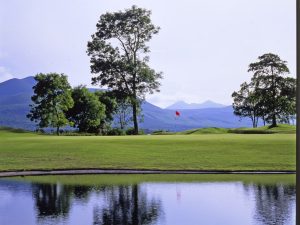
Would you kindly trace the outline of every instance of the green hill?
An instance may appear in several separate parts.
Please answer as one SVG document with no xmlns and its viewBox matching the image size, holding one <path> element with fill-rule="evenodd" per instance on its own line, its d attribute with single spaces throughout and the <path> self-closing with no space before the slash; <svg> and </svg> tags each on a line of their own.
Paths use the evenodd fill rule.
<svg viewBox="0 0 300 225">
<path fill-rule="evenodd" d="M 235 128 L 231 129 L 227 128 L 220 128 L 216 127 L 202 128 L 187 130 L 180 132 L 172 132 L 162 131 L 164 130 L 154 132 L 153 134 L 157 135 L 186 134 L 186 135 L 193 134 L 224 134 L 228 133 L 243 134 L 272 134 L 276 133 L 283 134 L 292 134 L 296 133 L 296 126 L 292 125 L 284 124 L 279 124 L 278 127 L 274 127 L 270 128 L 269 126 L 265 126 L 254 128 Z"/>
</svg>

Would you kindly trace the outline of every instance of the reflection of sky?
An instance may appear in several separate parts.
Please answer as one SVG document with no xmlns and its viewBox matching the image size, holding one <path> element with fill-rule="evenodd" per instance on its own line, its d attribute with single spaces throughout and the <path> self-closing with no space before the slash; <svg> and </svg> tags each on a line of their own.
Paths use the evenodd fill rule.
<svg viewBox="0 0 300 225">
<path fill-rule="evenodd" d="M 158 224 L 175 225 L 191 225 L 195 224 L 216 225 L 255 225 L 259 222 L 255 219 L 256 207 L 256 198 L 253 186 L 247 186 L 247 188 L 240 182 L 215 182 L 213 183 L 143 183 L 139 185 L 140 193 L 147 193 L 147 200 L 155 199 L 161 202 L 162 206 L 162 215 L 158 220 Z M 65 219 L 61 218 L 49 217 L 41 219 L 36 218 L 37 213 L 32 193 L 27 185 L 25 188 L 19 188 L 17 183 L 13 183 L 13 187 L 9 182 L 4 183 L 0 181 L 0 224 L 11 225 L 17 225 L 22 224 L 26 225 L 37 224 L 93 224 L 93 213 L 96 208 L 101 208 L 105 205 L 106 197 L 101 191 L 94 191 L 90 193 L 86 199 L 81 200 L 72 198 L 71 203 L 70 211 Z M 285 221 L 285 225 L 295 224 L 295 199 L 293 195 L 291 203 L 289 201 L 289 219 Z M 268 202 L 265 203 L 269 207 Z"/>
<path fill-rule="evenodd" d="M 9 189 L 5 190 L 1 189 L 3 187 L 0 187 L 0 223 L 2 225 L 18 225 L 22 224 L 27 225 L 35 224 L 35 218 L 34 201 L 32 198 L 31 193 L 18 191 L 19 192 L 14 192 Z"/>
<path fill-rule="evenodd" d="M 74 201 L 70 211 L 69 224 L 82 224 L 79 222 L 82 222 L 84 217 L 84 224 L 93 224 L 93 214 L 95 207 L 104 204 L 103 196 L 101 194 L 93 193 L 89 196 L 89 197 L 87 202 L 78 201 Z"/>
<path fill-rule="evenodd" d="M 236 225 L 242 225 L 252 224 L 252 220 L 251 216 L 254 204 L 245 193 L 241 183 L 206 183 L 196 184 L 178 183 L 169 184 L 146 184 L 142 186 L 150 196 L 154 195 L 161 199 L 165 215 L 165 220 L 166 224 L 179 225 L 186 224 L 190 225 L 197 224 Z"/>
</svg>

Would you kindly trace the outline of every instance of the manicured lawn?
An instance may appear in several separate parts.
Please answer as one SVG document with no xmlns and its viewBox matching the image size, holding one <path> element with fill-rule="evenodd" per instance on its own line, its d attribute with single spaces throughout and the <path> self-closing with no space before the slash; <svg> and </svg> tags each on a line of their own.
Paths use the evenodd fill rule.
<svg viewBox="0 0 300 225">
<path fill-rule="evenodd" d="M 30 133 L 15 133 L 4 130 L 0 130 L 0 171 L 18 170 L 57 169 L 86 168 L 143 169 L 192 170 L 295 170 L 296 138 L 296 134 L 228 134 L 182 135 L 160 135 L 126 136 L 113 137 L 105 136 L 64 136 L 38 135 Z"/>
</svg>

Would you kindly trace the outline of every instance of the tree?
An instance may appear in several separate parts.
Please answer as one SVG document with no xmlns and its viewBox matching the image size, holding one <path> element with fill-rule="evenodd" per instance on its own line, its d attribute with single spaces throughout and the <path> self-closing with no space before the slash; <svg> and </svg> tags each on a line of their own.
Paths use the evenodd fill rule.
<svg viewBox="0 0 300 225">
<path fill-rule="evenodd" d="M 122 99 L 117 99 L 117 104 L 118 104 L 115 115 L 117 119 L 117 124 L 121 125 L 120 126 L 120 129 L 123 130 L 127 127 L 130 122 L 132 122 L 132 118 L 131 113 L 132 115 L 132 109 L 130 104 L 130 100 L 128 99 L 120 98 Z"/>
<path fill-rule="evenodd" d="M 261 97 L 256 91 L 253 82 L 248 83 L 244 82 L 240 87 L 242 88 L 238 91 L 233 93 L 232 95 L 234 102 L 233 104 L 234 114 L 241 117 L 248 117 L 251 119 L 253 127 L 257 127 L 258 120 L 260 116 L 262 116 L 263 113 L 261 109 L 260 101 L 260 97 Z"/>
<path fill-rule="evenodd" d="M 289 77 L 285 78 L 281 76 L 290 73 L 286 65 L 287 63 L 283 61 L 276 55 L 269 53 L 259 57 L 259 61 L 255 63 L 250 64 L 248 71 L 253 71 L 254 73 L 250 83 L 242 83 L 240 91 L 232 93 L 232 96 L 234 100 L 233 106 L 235 114 L 242 117 L 250 117 L 253 123 L 253 127 L 257 127 L 257 123 L 259 116 L 265 122 L 271 123 L 271 127 L 277 126 L 277 120 L 281 122 L 288 123 L 296 115 L 296 79 Z"/>
<path fill-rule="evenodd" d="M 290 120 L 294 118 L 296 114 L 296 79 L 291 77 L 286 77 L 288 78 L 282 78 L 279 83 L 278 85 L 280 90 L 280 96 L 278 100 L 279 110 L 280 108 L 279 120 L 282 122 L 286 123 L 290 123 Z"/>
<path fill-rule="evenodd" d="M 132 108 L 135 135 L 138 134 L 138 115 L 139 101 L 144 99 L 146 92 L 151 94 L 155 91 L 159 91 L 160 84 L 158 80 L 162 78 L 162 73 L 157 73 L 148 66 L 149 56 L 147 55 L 150 51 L 147 45 L 153 35 L 158 33 L 159 28 L 153 25 L 150 18 L 151 11 L 133 6 L 131 8 L 123 11 L 103 14 L 97 24 L 97 32 L 92 35 L 92 41 L 88 42 L 87 52 L 91 59 L 91 72 L 98 75 L 92 78 L 92 83 L 108 87 L 115 91 L 118 91 L 125 98 L 129 97 Z"/>
<path fill-rule="evenodd" d="M 80 132 L 92 132 L 96 130 L 100 126 L 100 122 L 105 119 L 105 105 L 103 105 L 95 94 L 90 92 L 85 86 L 78 86 L 72 90 L 72 97 L 74 102 L 74 106 L 68 110 L 66 114 L 68 119 L 73 122 L 73 126 L 78 128 Z"/>
<path fill-rule="evenodd" d="M 272 121 L 271 127 L 277 126 L 277 120 L 282 112 L 282 98 L 286 98 L 281 90 L 283 79 L 282 75 L 288 74 L 289 72 L 286 61 L 281 60 L 279 56 L 271 53 L 269 53 L 258 57 L 258 61 L 249 65 L 248 72 L 254 72 L 253 80 L 258 80 L 260 85 L 259 88 L 265 90 L 266 95 L 264 97 L 266 105 L 265 105 L 268 115 L 267 119 Z"/>
<path fill-rule="evenodd" d="M 60 127 L 70 124 L 65 115 L 65 112 L 70 109 L 73 105 L 73 100 L 71 96 L 71 88 L 67 80 L 67 76 L 63 74 L 59 74 L 55 73 L 44 74 L 40 73 L 35 76 L 35 80 L 37 81 L 37 85 L 33 86 L 34 94 L 31 98 L 33 102 L 30 106 L 31 108 L 30 113 L 26 116 L 32 121 L 38 122 L 38 126 L 41 128 L 50 127 L 55 127 L 58 136 Z"/>
<path fill-rule="evenodd" d="M 117 103 L 115 97 L 113 93 L 109 91 L 96 91 L 95 94 L 100 102 L 105 106 L 105 117 L 102 118 L 98 127 L 98 133 L 99 133 L 103 134 L 105 130 L 109 129 L 112 121 L 113 121 L 114 117 L 112 116 L 115 114 L 117 107 Z"/>
</svg>

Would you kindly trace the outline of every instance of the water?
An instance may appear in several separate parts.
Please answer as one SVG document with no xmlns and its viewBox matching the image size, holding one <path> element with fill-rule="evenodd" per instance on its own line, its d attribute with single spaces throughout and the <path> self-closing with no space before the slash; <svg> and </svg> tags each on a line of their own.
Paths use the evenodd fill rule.
<svg viewBox="0 0 300 225">
<path fill-rule="evenodd" d="M 151 175 L 134 176 L 130 175 L 96 175 L 84 176 L 61 176 L 0 179 L 0 225 L 62 224 L 127 225 L 150 224 L 181 225 L 197 225 L 201 224 L 210 225 L 295 225 L 295 200 L 296 190 L 294 180 L 294 175 L 271 176 L 267 175 L 252 176 L 248 175 L 239 176 L 213 175 L 162 175 L 157 176 Z"/>
</svg>

